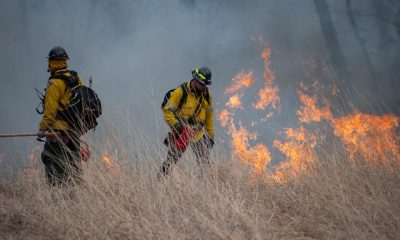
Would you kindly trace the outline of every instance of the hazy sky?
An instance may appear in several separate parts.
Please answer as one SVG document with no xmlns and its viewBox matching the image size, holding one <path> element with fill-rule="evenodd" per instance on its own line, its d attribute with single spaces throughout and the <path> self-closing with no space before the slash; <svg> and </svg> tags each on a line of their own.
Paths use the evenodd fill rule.
<svg viewBox="0 0 400 240">
<path fill-rule="evenodd" d="M 190 73 L 193 68 L 206 65 L 212 69 L 214 83 L 211 87 L 215 103 L 224 103 L 223 91 L 230 83 L 233 76 L 242 70 L 254 69 L 256 78 L 255 89 L 248 91 L 253 95 L 262 84 L 262 62 L 260 56 L 262 48 L 250 38 L 261 36 L 272 49 L 272 68 L 276 74 L 276 83 L 281 90 L 282 104 L 287 104 L 280 116 L 270 122 L 269 128 L 258 127 L 268 137 L 271 127 L 278 129 L 295 121 L 296 117 L 292 115 L 296 100 L 295 89 L 300 82 L 313 82 L 308 74 L 306 61 L 313 59 L 325 62 L 330 66 L 330 58 L 313 1 L 309 0 L 180 0 L 158 1 L 154 0 L 138 1 L 75 0 L 61 1 L 42 0 L 32 1 L 0 0 L 0 47 L 0 82 L 0 133 L 27 132 L 36 132 L 40 117 L 34 110 L 39 101 L 33 88 L 44 89 L 48 78 L 46 56 L 53 46 L 60 45 L 66 49 L 70 57 L 70 68 L 75 69 L 86 82 L 91 75 L 94 79 L 94 87 L 104 103 L 104 118 L 113 120 L 123 128 L 121 116 L 130 115 L 138 126 L 154 134 L 156 125 L 162 123 L 159 106 L 165 92 L 191 77 Z M 378 79 L 373 80 L 367 76 L 361 48 L 347 16 L 346 1 L 338 1 L 327 1 L 337 35 L 352 79 L 344 79 L 361 90 L 374 101 L 383 101 L 385 106 L 394 106 L 400 102 L 397 93 L 399 89 L 398 68 L 393 59 L 399 60 L 399 36 L 395 28 L 390 25 L 393 17 L 391 12 L 384 13 L 385 20 L 374 19 L 377 6 L 371 1 L 353 0 L 352 4 L 361 36 L 365 43 Z M 0 152 L 5 152 L 10 140 L 0 140 Z M 237 117 L 243 116 L 243 121 L 250 121 L 245 111 Z M 333 79 L 320 79 L 322 83 L 331 84 Z M 23 140 L 20 144 L 27 145 L 32 140 Z M 216 121 L 217 133 L 223 133 Z M 381 9 L 391 9 L 383 3 Z M 19 141 L 11 140 L 14 145 L 19 145 Z M 380 87 L 374 89 L 377 80 Z"/>
</svg>

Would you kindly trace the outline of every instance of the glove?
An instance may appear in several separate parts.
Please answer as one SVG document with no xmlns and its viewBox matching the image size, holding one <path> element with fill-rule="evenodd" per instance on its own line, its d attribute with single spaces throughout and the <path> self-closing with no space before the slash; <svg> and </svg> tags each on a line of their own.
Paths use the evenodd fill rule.
<svg viewBox="0 0 400 240">
<path fill-rule="evenodd" d="M 37 131 L 37 136 L 38 138 L 42 138 L 46 137 L 45 132 L 45 130 L 43 129 L 39 129 L 38 133 Z"/>
</svg>

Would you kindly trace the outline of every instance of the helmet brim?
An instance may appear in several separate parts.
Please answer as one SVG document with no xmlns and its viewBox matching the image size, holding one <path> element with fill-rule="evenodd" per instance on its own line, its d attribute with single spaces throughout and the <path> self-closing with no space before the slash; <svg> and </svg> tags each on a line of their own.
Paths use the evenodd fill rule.
<svg viewBox="0 0 400 240">
<path fill-rule="evenodd" d="M 49 60 L 69 60 L 69 57 L 45 57 Z"/>
</svg>

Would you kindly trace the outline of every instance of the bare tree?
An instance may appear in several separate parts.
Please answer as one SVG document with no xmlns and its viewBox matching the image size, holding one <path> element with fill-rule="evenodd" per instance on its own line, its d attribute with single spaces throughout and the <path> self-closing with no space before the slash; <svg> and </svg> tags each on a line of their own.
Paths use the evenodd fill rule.
<svg viewBox="0 0 400 240">
<path fill-rule="evenodd" d="M 345 61 L 344 55 L 341 47 L 332 21 L 331 14 L 329 10 L 329 6 L 326 0 L 313 0 L 319 19 L 321 30 L 327 45 L 329 51 L 332 64 L 337 74 L 338 74 L 342 81 L 338 83 L 340 86 L 342 92 L 349 94 L 349 87 L 351 87 L 350 80 L 351 82 L 351 75 L 346 66 Z M 346 80 L 346 85 L 343 80 Z"/>
<path fill-rule="evenodd" d="M 400 7 L 399 5 L 398 7 L 395 20 L 394 25 L 396 29 L 398 37 L 400 37 Z M 400 5 L 400 3 L 398 4 Z"/>
<path fill-rule="evenodd" d="M 350 23 L 353 29 L 356 36 L 357 40 L 359 43 L 362 51 L 363 57 L 369 73 L 369 75 L 374 82 L 376 81 L 376 76 L 375 72 L 371 63 L 370 57 L 368 53 L 365 41 L 362 37 L 358 29 L 355 17 L 353 13 L 353 12 L 351 4 L 352 0 L 347 0 L 346 3 L 347 10 Z"/>
</svg>

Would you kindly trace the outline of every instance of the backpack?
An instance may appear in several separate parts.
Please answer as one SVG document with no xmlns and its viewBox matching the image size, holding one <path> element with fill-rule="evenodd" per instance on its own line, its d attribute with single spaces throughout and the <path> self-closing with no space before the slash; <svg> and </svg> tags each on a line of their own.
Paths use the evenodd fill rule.
<svg viewBox="0 0 400 240">
<path fill-rule="evenodd" d="M 94 129 L 98 124 L 96 120 L 102 113 L 101 102 L 94 90 L 88 87 L 83 85 L 79 86 L 79 79 L 77 73 L 74 71 L 69 71 L 70 76 L 63 75 L 66 72 L 61 72 L 57 73 L 48 79 L 61 79 L 65 82 L 69 89 L 71 96 L 67 106 L 63 107 L 63 110 L 57 112 L 56 118 L 66 121 L 68 124 L 70 129 L 78 133 L 83 134 L 90 130 Z"/>
</svg>

